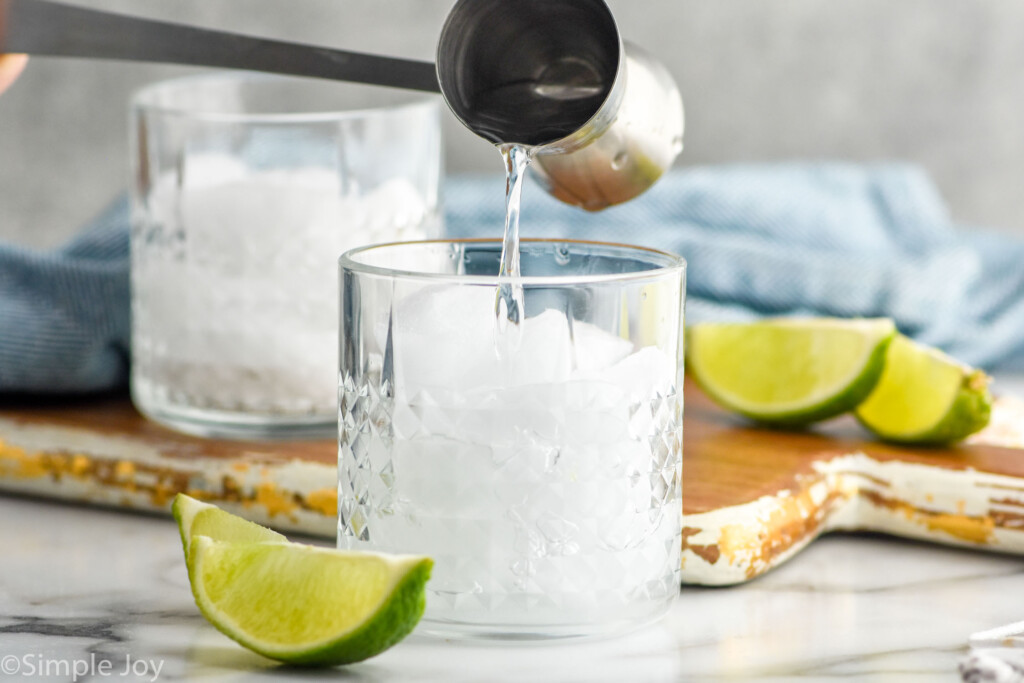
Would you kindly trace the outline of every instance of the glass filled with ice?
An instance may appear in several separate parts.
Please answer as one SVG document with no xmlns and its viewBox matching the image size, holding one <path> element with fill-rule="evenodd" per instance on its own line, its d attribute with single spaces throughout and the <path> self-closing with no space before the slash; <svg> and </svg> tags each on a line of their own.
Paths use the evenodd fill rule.
<svg viewBox="0 0 1024 683">
<path fill-rule="evenodd" d="M 209 436 L 247 437 L 333 435 L 336 423 L 337 299 L 337 257 L 347 249 L 376 242 L 437 237 L 442 227 L 437 195 L 441 176 L 440 100 L 379 88 L 234 72 L 169 81 L 145 88 L 134 98 L 132 110 L 133 224 L 131 239 L 132 313 L 132 397 L 145 415 L 180 429 Z"/>
<path fill-rule="evenodd" d="M 521 279 L 500 281 L 501 241 L 471 240 L 388 244 L 352 250 L 341 258 L 339 489 L 339 547 L 430 555 L 436 561 L 421 632 L 458 637 L 554 638 L 608 633 L 647 622 L 664 613 L 679 592 L 681 531 L 684 260 L 665 253 L 634 247 L 573 241 L 528 240 L 521 243 Z M 502 315 L 499 284 L 522 289 L 525 315 L 516 323 Z"/>
</svg>

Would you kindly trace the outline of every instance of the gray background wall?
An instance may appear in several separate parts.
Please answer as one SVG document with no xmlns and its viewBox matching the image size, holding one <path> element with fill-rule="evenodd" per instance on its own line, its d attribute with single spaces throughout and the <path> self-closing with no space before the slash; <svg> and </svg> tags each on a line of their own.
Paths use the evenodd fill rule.
<svg viewBox="0 0 1024 683">
<path fill-rule="evenodd" d="M 687 107 L 686 149 L 680 165 L 791 159 L 905 160 L 923 164 L 933 175 L 960 222 L 1024 232 L 1024 4 L 1012 0 L 729 0 L 610 0 L 626 37 L 647 46 L 666 62 L 679 80 Z M 181 68 L 36 59 L 17 86 L 0 99 L 0 238 L 39 247 L 58 243 L 127 184 L 126 103 L 130 92 L 147 81 L 190 72 Z M 429 59 L 451 0 L 91 0 L 92 6 L 326 45 Z M 448 166 L 451 171 L 500 171 L 493 149 L 448 120 Z"/>
</svg>

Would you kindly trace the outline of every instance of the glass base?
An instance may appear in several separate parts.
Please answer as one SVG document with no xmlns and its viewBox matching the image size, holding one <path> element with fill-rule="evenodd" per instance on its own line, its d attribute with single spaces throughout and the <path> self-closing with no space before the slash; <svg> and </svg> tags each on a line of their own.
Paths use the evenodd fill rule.
<svg viewBox="0 0 1024 683">
<path fill-rule="evenodd" d="M 335 415 L 287 416 L 274 416 L 169 406 L 158 407 L 146 405 L 133 396 L 133 401 L 137 410 L 147 418 L 179 432 L 201 437 L 236 440 L 316 440 L 337 438 L 337 419 Z"/>
<path fill-rule="evenodd" d="M 669 612 L 676 599 L 675 597 L 641 616 L 633 616 L 595 623 L 563 624 L 503 624 L 491 625 L 434 619 L 424 616 L 416 630 L 417 635 L 448 640 L 462 640 L 500 642 L 508 644 L 548 642 L 568 640 L 588 640 L 620 636 L 656 623 Z"/>
</svg>

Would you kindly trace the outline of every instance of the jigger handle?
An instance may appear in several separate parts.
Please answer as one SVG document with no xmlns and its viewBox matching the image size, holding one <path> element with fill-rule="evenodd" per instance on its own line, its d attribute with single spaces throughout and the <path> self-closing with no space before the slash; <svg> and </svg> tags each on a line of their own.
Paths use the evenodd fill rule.
<svg viewBox="0 0 1024 683">
<path fill-rule="evenodd" d="M 440 92 L 434 63 L 338 50 L 260 38 L 95 10 L 43 0 L 0 0 L 0 53 L 23 53 L 38 55 L 157 62 L 238 69 L 322 78 L 432 92 Z"/>
</svg>

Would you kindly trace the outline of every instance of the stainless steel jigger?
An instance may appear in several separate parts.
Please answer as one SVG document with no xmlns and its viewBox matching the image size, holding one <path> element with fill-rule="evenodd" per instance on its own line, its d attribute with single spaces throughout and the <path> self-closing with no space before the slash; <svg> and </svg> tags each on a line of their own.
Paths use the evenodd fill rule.
<svg viewBox="0 0 1024 683">
<path fill-rule="evenodd" d="M 656 182 L 682 150 L 684 116 L 681 95 L 668 70 L 635 45 L 622 41 L 610 10 L 604 0 L 459 0 L 451 11 L 440 37 L 437 55 L 437 69 L 441 90 L 451 110 L 467 127 L 494 144 L 519 144 L 534 148 L 534 167 L 547 190 L 558 199 L 594 212 L 633 199 Z"/>
<path fill-rule="evenodd" d="M 609 8 L 603 0 L 458 0 L 450 13 L 439 41 L 436 67 L 430 63 L 302 45 L 151 20 L 43 0 L 0 0 L 0 52 L 163 62 L 268 71 L 431 91 L 440 89 L 453 113 L 469 128 L 494 144 L 513 143 L 534 147 L 535 169 L 550 193 L 563 201 L 594 211 L 632 199 L 650 187 L 672 163 L 682 149 L 683 109 L 679 91 L 667 70 L 638 47 L 622 41 Z"/>
</svg>

